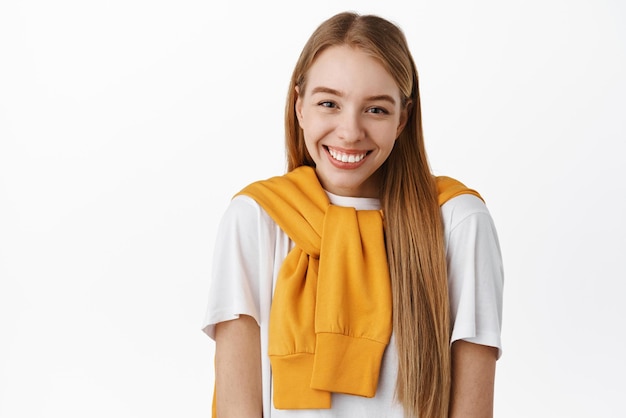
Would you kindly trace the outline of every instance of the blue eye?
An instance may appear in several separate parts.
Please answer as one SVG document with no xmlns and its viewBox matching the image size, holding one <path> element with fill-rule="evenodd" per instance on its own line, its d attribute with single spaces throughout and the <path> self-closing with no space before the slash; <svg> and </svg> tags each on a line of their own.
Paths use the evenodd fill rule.
<svg viewBox="0 0 626 418">
<path fill-rule="evenodd" d="M 330 101 L 323 101 L 319 103 L 318 104 L 318 105 L 323 107 L 330 108 L 335 108 L 336 106 L 336 104 Z"/>
</svg>

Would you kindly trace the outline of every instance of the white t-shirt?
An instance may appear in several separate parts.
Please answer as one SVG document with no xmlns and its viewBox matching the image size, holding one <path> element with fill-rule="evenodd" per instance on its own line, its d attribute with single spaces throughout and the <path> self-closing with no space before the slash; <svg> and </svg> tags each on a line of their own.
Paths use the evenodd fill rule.
<svg viewBox="0 0 626 418">
<path fill-rule="evenodd" d="M 376 397 L 370 398 L 332 393 L 332 408 L 311 410 L 278 410 L 273 407 L 271 367 L 267 352 L 269 315 L 274 286 L 283 260 L 293 246 L 293 242 L 254 200 L 246 196 L 237 196 L 232 201 L 221 221 L 216 241 L 208 305 L 203 331 L 213 339 L 216 323 L 238 318 L 242 314 L 254 317 L 260 327 L 262 362 L 263 412 L 265 418 L 297 417 L 310 418 L 352 417 L 357 418 L 403 418 L 402 407 L 394 398 L 397 369 L 397 356 L 393 334 L 383 357 Z M 461 339 L 498 348 L 498 358 L 502 350 L 500 337 L 502 317 L 503 273 L 500 249 L 496 232 L 492 219 L 483 201 L 472 195 L 464 194 L 451 199 L 442 206 L 448 273 L 452 328 L 451 342 Z M 332 204 L 353 207 L 359 210 L 380 209 L 379 199 L 344 197 L 327 193 Z"/>
</svg>

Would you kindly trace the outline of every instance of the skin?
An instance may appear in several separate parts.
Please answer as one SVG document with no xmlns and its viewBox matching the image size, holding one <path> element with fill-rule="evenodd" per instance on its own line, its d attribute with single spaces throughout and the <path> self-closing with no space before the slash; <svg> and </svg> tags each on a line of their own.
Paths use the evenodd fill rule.
<svg viewBox="0 0 626 418">
<path fill-rule="evenodd" d="M 493 407 L 495 372 L 497 356 L 497 348 L 475 344 L 460 340 L 452 343 L 452 385 L 450 418 L 493 418 Z"/>
<path fill-rule="evenodd" d="M 394 80 L 378 60 L 357 49 L 345 45 L 329 47 L 319 55 L 307 73 L 306 89 L 303 93 L 297 87 L 296 114 L 304 133 L 306 147 L 316 165 L 316 172 L 324 189 L 336 195 L 362 197 L 379 197 L 379 178 L 377 171 L 389 155 L 407 120 L 407 106 L 402 106 L 400 91 Z M 361 162 L 339 162 L 330 153 L 341 156 L 352 156 L 355 160 L 365 155 Z"/>
<path fill-rule="evenodd" d="M 377 60 L 357 49 L 346 46 L 335 46 L 327 49 L 318 56 L 307 74 L 307 82 L 305 92 L 296 88 L 297 98 L 295 111 L 303 131 L 307 148 L 316 165 L 316 172 L 323 187 L 333 194 L 345 196 L 379 197 L 379 183 L 378 170 L 392 151 L 395 141 L 406 124 L 409 103 L 402 107 L 399 89 L 391 76 Z M 262 396 L 260 338 L 259 326 L 253 318 L 244 315 L 238 319 L 216 324 L 216 351 L 217 411 L 220 418 L 251 418 L 262 417 Z M 495 348 L 458 341 L 452 344 L 452 377 L 451 418 L 492 418 L 496 354 Z M 335 157 L 349 159 L 339 163 Z"/>
<path fill-rule="evenodd" d="M 259 326 L 251 316 L 242 315 L 237 319 L 216 324 L 215 339 L 216 343 L 215 364 L 216 394 L 217 415 L 221 418 L 262 418 L 261 354 Z"/>
</svg>

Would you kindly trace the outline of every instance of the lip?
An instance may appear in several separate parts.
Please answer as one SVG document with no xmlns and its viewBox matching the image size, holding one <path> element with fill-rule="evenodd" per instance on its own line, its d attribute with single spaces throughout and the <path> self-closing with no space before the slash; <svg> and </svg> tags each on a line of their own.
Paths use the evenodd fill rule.
<svg viewBox="0 0 626 418">
<path fill-rule="evenodd" d="M 368 158 L 368 157 L 372 150 L 349 150 L 335 147 L 331 147 L 324 145 L 323 148 L 330 163 L 334 166 L 341 169 L 354 169 L 358 168 L 364 164 Z M 364 154 L 363 158 L 357 162 L 345 162 L 335 159 L 331 153 L 331 149 L 337 153 L 344 154 L 350 156 L 360 156 Z"/>
</svg>

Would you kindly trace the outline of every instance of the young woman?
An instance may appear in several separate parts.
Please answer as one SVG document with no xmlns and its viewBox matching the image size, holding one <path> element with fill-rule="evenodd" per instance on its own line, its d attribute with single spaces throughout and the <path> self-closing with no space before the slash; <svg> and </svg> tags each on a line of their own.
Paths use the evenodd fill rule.
<svg viewBox="0 0 626 418">
<path fill-rule="evenodd" d="M 286 105 L 287 174 L 251 184 L 234 197 L 220 224 L 204 331 L 216 341 L 214 413 L 219 417 L 398 417 L 492 417 L 495 364 L 501 352 L 500 337 L 503 275 L 498 240 L 492 220 L 479 194 L 450 178 L 433 176 L 429 168 L 422 135 L 417 71 L 402 31 L 382 17 L 341 13 L 322 23 L 307 42 L 293 72 Z"/>
</svg>

